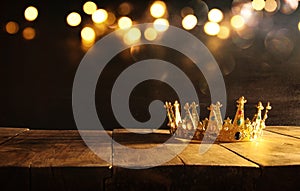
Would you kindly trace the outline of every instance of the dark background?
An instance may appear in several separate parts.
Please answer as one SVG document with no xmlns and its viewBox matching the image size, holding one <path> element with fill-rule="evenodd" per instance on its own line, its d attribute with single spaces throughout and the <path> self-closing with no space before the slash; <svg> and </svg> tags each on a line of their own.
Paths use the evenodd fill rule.
<svg viewBox="0 0 300 191">
<path fill-rule="evenodd" d="M 72 1 L 68 0 L 55 2 L 50 0 L 30 1 L 5 0 L 0 2 L 0 91 L 0 126 L 24 126 L 34 129 L 76 129 L 72 111 L 72 91 L 73 79 L 77 68 L 85 53 L 81 46 L 80 31 L 84 24 L 90 22 L 90 18 L 82 12 L 82 6 L 85 1 Z M 248 100 L 246 107 L 246 115 L 251 118 L 255 112 L 255 105 L 260 99 L 264 104 L 269 100 L 273 107 L 269 114 L 268 125 L 300 125 L 300 33 L 297 26 L 300 19 L 300 8 L 288 15 L 279 12 L 272 15 L 264 14 L 258 26 L 253 29 L 255 35 L 253 39 L 239 39 L 233 31 L 230 39 L 224 40 L 207 36 L 203 31 L 203 24 L 190 31 L 206 45 L 215 57 L 223 73 L 228 96 L 226 116 L 234 117 L 236 107 L 235 100 L 244 95 Z M 111 129 L 119 126 L 113 115 L 110 106 L 110 92 L 115 79 L 121 71 L 138 60 L 149 58 L 157 58 L 166 60 L 180 67 L 190 78 L 193 82 L 200 98 L 201 118 L 208 116 L 206 108 L 210 103 L 209 90 L 201 73 L 195 69 L 192 63 L 180 53 L 163 47 L 151 46 L 142 46 L 138 51 L 133 53 L 129 49 L 121 53 L 111 60 L 99 79 L 103 83 L 96 88 L 96 100 L 98 112 L 102 114 L 101 121 L 106 129 Z M 168 100 L 175 100 L 177 96 L 171 87 L 158 81 L 148 81 L 139 85 L 133 90 L 130 100 L 132 113 L 138 120 L 145 121 L 149 116 L 147 109 L 150 102 L 155 99 Z M 151 1 L 128 1 L 135 7 L 129 16 L 136 21 L 142 21 Z M 190 5 L 190 1 L 172 1 L 167 1 L 170 18 L 170 24 L 180 27 L 179 23 L 171 19 L 173 15 L 180 15 L 181 8 Z M 205 1 L 210 9 L 216 7 L 222 10 L 225 14 L 225 19 L 230 17 L 231 1 L 227 0 L 219 0 L 215 1 Z M 83 23 L 77 27 L 71 27 L 66 24 L 65 17 L 72 11 L 77 11 L 82 15 Z M 37 7 L 39 11 L 39 17 L 33 22 L 26 21 L 23 15 L 24 9 L 30 5 Z M 114 12 L 122 1 L 101 0 L 96 2 L 98 7 L 105 8 Z M 22 38 L 22 29 L 30 25 L 36 29 L 37 35 L 35 39 L 28 41 Z M 11 20 L 17 21 L 20 26 L 19 32 L 14 35 L 7 34 L 4 29 L 6 23 Z M 265 38 L 269 35 L 271 39 Z"/>
</svg>

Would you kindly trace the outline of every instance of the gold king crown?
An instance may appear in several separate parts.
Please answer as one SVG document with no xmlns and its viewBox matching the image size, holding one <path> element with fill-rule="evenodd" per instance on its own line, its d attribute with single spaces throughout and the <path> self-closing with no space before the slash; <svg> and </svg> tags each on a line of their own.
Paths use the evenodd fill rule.
<svg viewBox="0 0 300 191">
<path fill-rule="evenodd" d="M 265 127 L 265 122 L 268 116 L 267 117 L 268 112 L 271 108 L 269 101 L 265 108 L 265 112 L 262 118 L 262 111 L 264 108 L 261 102 L 258 102 L 257 107 L 257 111 L 252 120 L 244 117 L 244 105 L 247 101 L 242 95 L 237 101 L 237 109 L 235 117 L 233 123 L 229 117 L 223 122 L 220 110 L 222 106 L 219 101 L 215 104 L 211 104 L 208 110 L 210 110 L 209 118 L 210 119 L 206 118 L 202 121 L 199 120 L 199 116 L 197 110 L 198 105 L 194 102 L 190 103 L 192 104 L 186 103 L 183 107 L 185 111 L 185 117 L 181 119 L 180 109 L 179 111 L 180 105 L 177 100 L 172 106 L 171 102 L 166 102 L 164 107 L 166 108 L 167 114 L 169 121 L 167 125 L 170 127 L 170 133 L 182 138 L 190 138 L 202 140 L 205 136 L 209 139 L 216 140 L 220 142 L 250 141 L 252 141 L 262 136 L 262 131 Z"/>
</svg>

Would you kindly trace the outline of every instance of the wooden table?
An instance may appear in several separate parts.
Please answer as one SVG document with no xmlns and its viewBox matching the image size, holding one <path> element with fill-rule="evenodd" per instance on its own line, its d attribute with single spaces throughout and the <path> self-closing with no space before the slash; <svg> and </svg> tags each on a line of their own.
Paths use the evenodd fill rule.
<svg viewBox="0 0 300 191">
<path fill-rule="evenodd" d="M 123 129 L 117 129 L 113 131 L 84 131 L 89 140 L 101 143 L 101 150 L 111 156 L 111 160 L 103 160 L 91 151 L 86 145 L 77 131 L 67 130 L 32 130 L 21 128 L 0 128 L 0 191 L 15 190 L 37 191 L 42 190 L 56 191 L 77 190 L 272 190 L 298 190 L 300 186 L 300 127 L 275 126 L 266 128 L 263 138 L 256 142 L 226 143 L 213 144 L 205 154 L 199 154 L 200 142 L 194 141 L 190 142 L 184 150 L 178 153 L 178 149 L 184 140 L 170 137 L 167 130 L 154 130 L 148 134 L 136 134 Z M 156 153 L 153 149 L 137 156 L 132 152 L 125 151 L 124 147 L 134 149 L 165 148 L 162 153 Z M 160 162 L 164 156 L 171 156 L 170 160 L 152 168 L 145 168 Z M 114 141 L 106 142 L 101 142 L 102 136 L 111 136 Z M 138 132 L 143 133 L 144 129 Z"/>
</svg>

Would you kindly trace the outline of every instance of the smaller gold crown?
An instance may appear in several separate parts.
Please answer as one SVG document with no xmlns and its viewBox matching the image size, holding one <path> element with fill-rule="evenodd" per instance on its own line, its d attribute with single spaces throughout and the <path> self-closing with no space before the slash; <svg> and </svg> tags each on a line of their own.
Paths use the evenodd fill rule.
<svg viewBox="0 0 300 191">
<path fill-rule="evenodd" d="M 185 117 L 181 119 L 180 109 L 180 105 L 177 100 L 172 106 L 171 102 L 166 102 L 164 107 L 166 108 L 167 114 L 169 121 L 167 125 L 170 127 L 170 133 L 182 138 L 192 138 L 202 140 L 204 136 L 222 142 L 249 141 L 255 140 L 262 136 L 262 131 L 265 127 L 265 122 L 268 116 L 268 111 L 271 109 L 270 102 L 268 102 L 266 107 L 264 108 L 261 102 L 258 102 L 257 107 L 257 111 L 252 120 L 244 117 L 244 105 L 247 101 L 242 95 L 237 101 L 237 109 L 235 117 L 233 121 L 228 117 L 223 123 L 220 110 L 222 106 L 220 102 L 218 102 L 215 104 L 211 104 L 208 108 L 210 111 L 209 118 L 206 118 L 200 122 L 199 117 L 197 110 L 198 105 L 194 102 L 190 103 L 192 104 L 186 103 L 183 107 L 185 111 Z M 262 110 L 265 109 L 264 115 L 262 118 Z"/>
</svg>

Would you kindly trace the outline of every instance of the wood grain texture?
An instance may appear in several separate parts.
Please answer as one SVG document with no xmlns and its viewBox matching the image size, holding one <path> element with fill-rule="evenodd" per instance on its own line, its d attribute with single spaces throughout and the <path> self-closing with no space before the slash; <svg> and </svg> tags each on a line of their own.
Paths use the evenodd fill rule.
<svg viewBox="0 0 300 191">
<path fill-rule="evenodd" d="M 268 131 L 280 134 L 289 136 L 293 137 L 298 138 L 300 139 L 300 127 L 294 126 L 267 126 L 266 129 L 266 131 Z"/>
<path fill-rule="evenodd" d="M 4 127 L 0 127 L 0 145 L 8 140 L 13 138 L 13 137 L 17 136 L 22 133 L 29 130 L 28 128 L 18 128 Z"/>
</svg>

